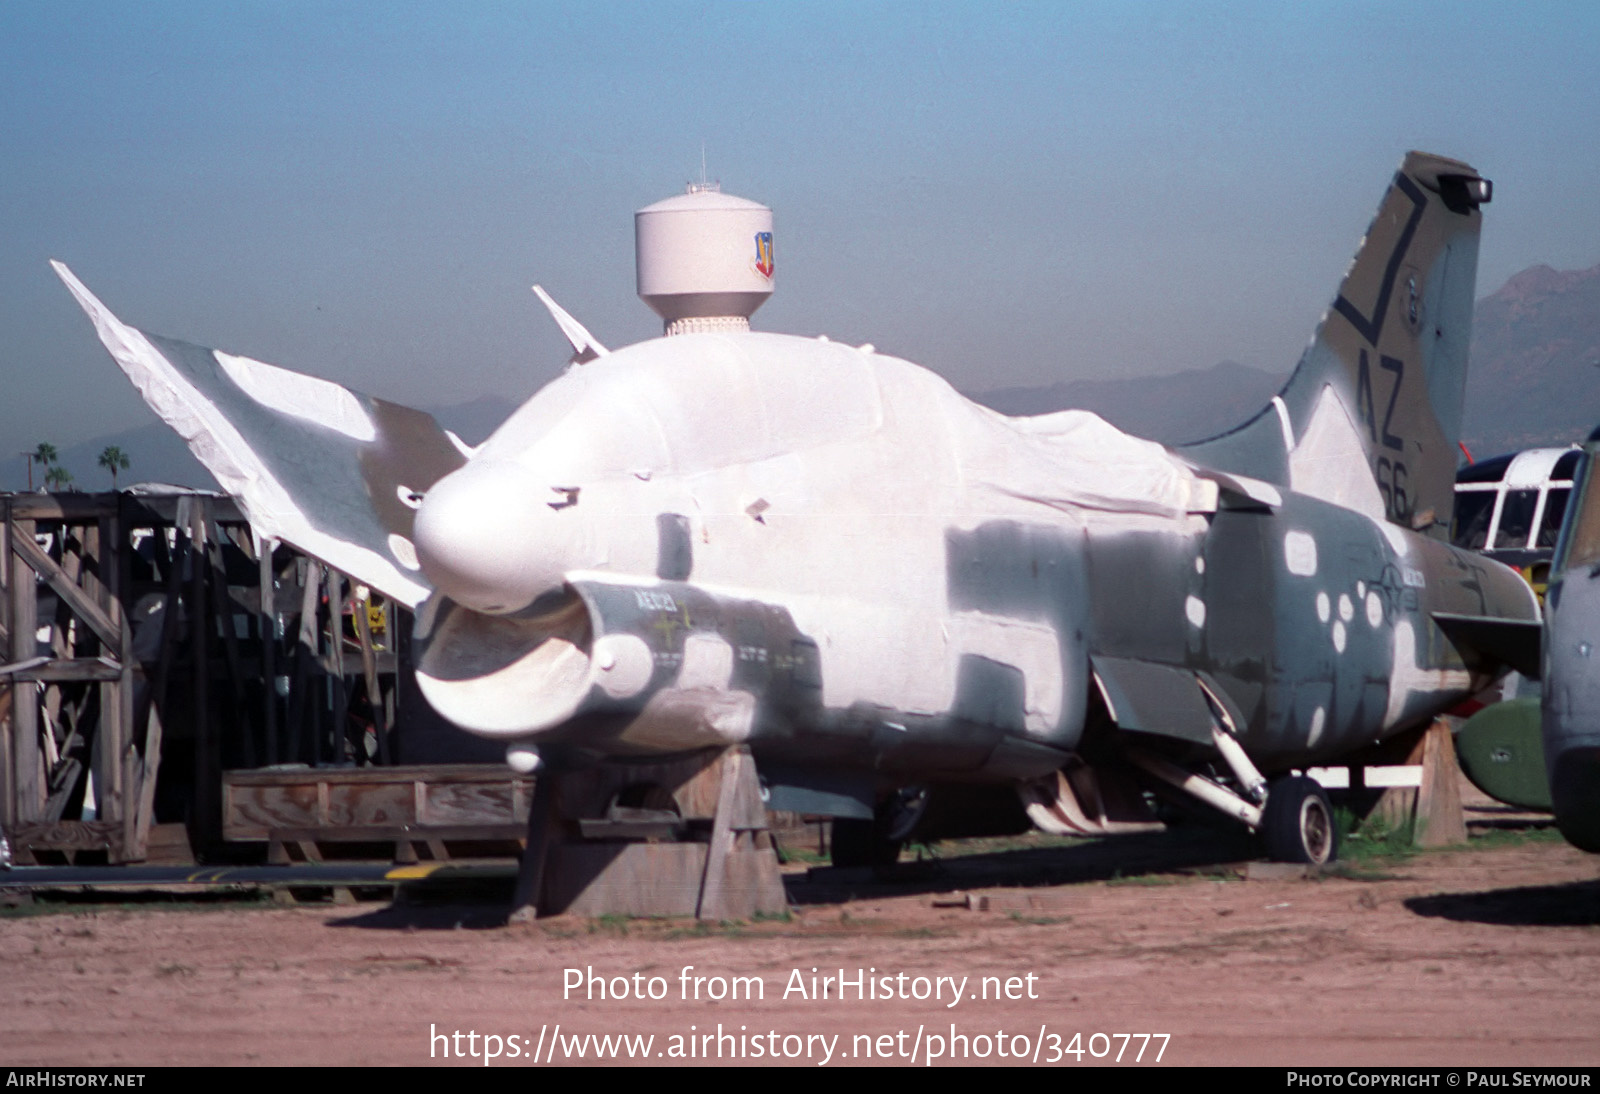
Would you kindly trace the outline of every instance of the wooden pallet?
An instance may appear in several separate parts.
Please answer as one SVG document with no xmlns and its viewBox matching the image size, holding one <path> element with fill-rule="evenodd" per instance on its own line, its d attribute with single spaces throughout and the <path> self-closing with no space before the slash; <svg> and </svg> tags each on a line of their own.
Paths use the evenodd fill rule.
<svg viewBox="0 0 1600 1094">
<path fill-rule="evenodd" d="M 516 775 L 503 765 L 418 765 L 414 766 L 263 769 L 225 772 L 223 776 L 223 835 L 229 842 L 268 842 L 270 862 L 321 861 L 335 844 L 392 844 L 396 862 L 450 859 L 450 843 L 499 844 L 505 854 L 517 854 L 527 823 L 535 786 L 532 777 Z"/>
</svg>

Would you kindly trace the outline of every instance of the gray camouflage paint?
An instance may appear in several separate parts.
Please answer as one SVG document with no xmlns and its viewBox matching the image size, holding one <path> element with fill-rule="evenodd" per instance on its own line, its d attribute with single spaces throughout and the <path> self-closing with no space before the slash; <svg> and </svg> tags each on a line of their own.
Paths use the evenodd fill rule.
<svg viewBox="0 0 1600 1094">
<path fill-rule="evenodd" d="M 1595 551 L 1595 528 L 1600 525 L 1600 441 L 1590 441 L 1574 492 L 1546 594 L 1546 625 L 1543 655 L 1542 722 L 1543 749 L 1557 824 L 1570 843 L 1592 852 L 1600 852 L 1600 552 Z"/>
</svg>

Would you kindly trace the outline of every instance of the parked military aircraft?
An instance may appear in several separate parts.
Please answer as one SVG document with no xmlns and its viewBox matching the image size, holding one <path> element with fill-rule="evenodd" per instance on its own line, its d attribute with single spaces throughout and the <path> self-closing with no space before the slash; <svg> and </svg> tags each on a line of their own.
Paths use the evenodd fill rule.
<svg viewBox="0 0 1600 1094">
<path fill-rule="evenodd" d="M 1543 658 L 1542 705 L 1542 737 L 1552 803 L 1559 829 L 1571 843 L 1590 852 L 1600 852 L 1600 673 L 1594 664 L 1600 642 L 1600 465 L 1600 432 L 1598 428 L 1590 437 L 1575 482 L 1568 516 L 1553 563 L 1546 599 L 1547 618 Z"/>
<path fill-rule="evenodd" d="M 1532 448 L 1473 463 L 1457 471 L 1452 543 L 1520 569 L 1542 595 L 1580 454 L 1577 444 L 1564 448 Z"/>
<path fill-rule="evenodd" d="M 748 743 L 774 806 L 837 816 L 835 861 L 867 862 L 891 854 L 938 793 L 1019 792 L 1030 820 L 1051 832 L 1119 832 L 1152 823 L 1141 787 L 1164 782 L 1260 830 L 1275 858 L 1324 862 L 1337 848 L 1327 795 L 1301 771 L 1427 721 L 1537 648 L 1538 607 L 1515 572 L 1447 544 L 1481 216 L 1491 185 L 1466 164 L 1414 152 L 1402 162 L 1337 296 L 1288 383 L 1259 414 L 1224 436 L 1177 450 L 1129 437 L 1084 411 L 1010 419 L 969 402 L 933 373 L 865 346 L 763 333 L 690 333 L 609 351 L 556 306 L 576 362 L 473 450 L 424 414 L 256 361 L 147 334 L 122 324 L 60 264 L 56 266 L 120 366 L 268 536 L 285 540 L 416 608 L 417 675 L 431 704 L 462 728 L 506 742 L 514 765 L 568 765 Z"/>
<path fill-rule="evenodd" d="M 1569 498 L 1582 453 L 1580 444 L 1566 447 L 1532 448 L 1470 463 L 1457 471 L 1452 541 L 1458 547 L 1476 551 L 1520 571 L 1542 601 Z M 1542 745 L 1541 702 L 1537 682 L 1517 675 L 1507 680 L 1498 702 L 1488 692 L 1488 705 L 1474 713 L 1455 733 L 1456 753 L 1462 772 L 1482 791 L 1500 801 L 1527 809 L 1550 810 L 1549 782 Z"/>
</svg>

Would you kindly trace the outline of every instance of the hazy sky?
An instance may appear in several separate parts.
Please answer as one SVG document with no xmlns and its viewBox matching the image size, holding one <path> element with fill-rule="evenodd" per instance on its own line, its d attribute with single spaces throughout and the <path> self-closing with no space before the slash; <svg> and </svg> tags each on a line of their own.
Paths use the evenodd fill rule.
<svg viewBox="0 0 1600 1094">
<path fill-rule="evenodd" d="M 492 391 L 522 397 L 557 373 L 569 351 L 528 289 L 537 280 L 609 346 L 655 336 L 660 325 L 633 293 L 632 212 L 698 177 L 703 143 L 712 178 L 775 209 L 777 290 L 755 327 L 865 342 L 930 366 L 967 390 L 1205 367 L 1225 358 L 1283 371 L 1298 357 L 1404 151 L 1415 147 L 1468 160 L 1496 181 L 1479 271 L 1480 296 L 1528 264 L 1580 269 L 1600 262 L 1600 5 L 1581 3 L 1160 4 L 564 3 L 80 3 L 4 0 L 0 15 L 0 459 L 48 439 L 60 447 L 152 419 L 45 262 L 60 257 L 124 320 L 151 331 L 236 351 L 418 406 L 458 403 Z"/>
</svg>

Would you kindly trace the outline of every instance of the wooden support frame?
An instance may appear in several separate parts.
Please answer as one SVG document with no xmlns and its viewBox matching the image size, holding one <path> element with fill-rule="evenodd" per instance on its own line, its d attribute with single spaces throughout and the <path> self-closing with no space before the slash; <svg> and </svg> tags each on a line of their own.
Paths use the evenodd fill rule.
<svg viewBox="0 0 1600 1094">
<path fill-rule="evenodd" d="M 35 852 L 102 854 L 110 863 L 129 859 L 128 749 L 135 672 L 128 656 L 132 640 L 119 594 L 121 560 L 116 549 L 123 524 L 114 496 L 67 507 L 44 505 L 32 496 L 4 498 L 5 533 L 0 578 L 4 584 L 7 662 L 0 670 L 8 694 L 3 819 L 18 862 L 35 862 Z M 49 652 L 41 654 L 41 632 Z"/>
<path fill-rule="evenodd" d="M 42 815 L 44 803 L 42 761 L 39 745 L 37 689 L 31 682 L 12 685 L 11 736 L 11 782 L 6 822 L 9 831 L 38 821 Z M 20 661 L 36 657 L 37 597 L 32 570 L 17 553 L 17 545 L 24 541 L 32 545 L 35 528 L 33 520 L 15 518 L 8 507 L 6 525 L 6 551 L 8 558 L 10 632 L 13 639 L 13 657 Z M 25 851 L 14 845 L 13 852 L 21 858 Z"/>
<path fill-rule="evenodd" d="M 1418 847 L 1439 847 L 1466 843 L 1467 835 L 1459 787 L 1460 774 L 1450 727 L 1440 718 L 1409 738 L 1403 764 L 1421 768 L 1420 785 L 1413 787 L 1394 787 L 1384 790 L 1371 815 L 1381 817 L 1390 830 L 1410 827 L 1413 844 Z"/>
<path fill-rule="evenodd" d="M 340 610 L 345 577 L 310 559 L 298 558 L 309 579 L 304 589 L 284 580 L 290 554 L 255 538 L 232 499 L 202 492 L 166 494 L 0 494 L 0 823 L 23 864 L 35 860 L 32 851 L 73 861 L 140 861 L 157 823 L 188 818 L 194 845 L 201 853 L 222 843 L 221 777 L 228 768 L 289 761 L 383 763 L 391 761 L 398 659 L 392 644 L 380 649 L 364 616 L 358 614 L 347 640 Z M 364 689 L 371 698 L 378 744 L 346 747 L 347 705 Z M 311 637 L 300 656 L 285 661 L 279 631 Z M 279 674 L 290 665 L 297 671 L 285 698 Z M 323 589 L 334 593 L 328 616 L 321 616 Z M 294 737 L 303 722 L 311 727 L 298 750 Z"/>
<path fill-rule="evenodd" d="M 785 911 L 787 903 L 752 758 L 743 746 L 669 763 L 607 766 L 562 773 L 541 772 L 511 914 L 513 922 L 552 914 L 660 916 L 692 916 L 710 920 L 743 919 Z M 645 810 L 674 818 L 679 823 L 654 825 L 613 821 L 620 790 L 643 788 L 669 809 Z M 652 827 L 681 831 L 679 838 L 667 839 L 641 834 Z"/>
</svg>

